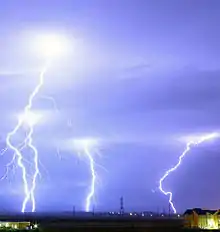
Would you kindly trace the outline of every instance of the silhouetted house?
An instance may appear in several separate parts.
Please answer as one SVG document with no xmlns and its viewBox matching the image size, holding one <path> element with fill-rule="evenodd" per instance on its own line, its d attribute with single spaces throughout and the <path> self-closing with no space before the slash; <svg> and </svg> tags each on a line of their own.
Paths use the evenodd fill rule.
<svg viewBox="0 0 220 232">
<path fill-rule="evenodd" d="M 184 213 L 185 225 L 186 227 L 191 228 L 211 229 L 220 229 L 220 210 L 208 210 L 197 208 L 193 208 L 195 209 L 189 209 Z"/>
</svg>

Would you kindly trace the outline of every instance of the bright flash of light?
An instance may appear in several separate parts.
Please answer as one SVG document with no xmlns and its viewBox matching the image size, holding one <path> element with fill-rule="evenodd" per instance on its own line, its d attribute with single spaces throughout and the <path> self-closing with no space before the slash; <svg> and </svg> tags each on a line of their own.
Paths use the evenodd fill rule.
<svg viewBox="0 0 220 232">
<path fill-rule="evenodd" d="M 41 116 L 31 111 L 26 111 L 26 112 L 20 115 L 19 117 L 20 119 L 23 123 L 24 124 L 26 125 L 33 126 L 38 123 L 38 120 L 39 122 Z"/>
<path fill-rule="evenodd" d="M 80 140 L 74 140 L 74 146 L 75 146 L 77 150 L 83 150 L 84 154 L 88 158 L 90 171 L 91 175 L 91 180 L 90 189 L 86 198 L 85 205 L 85 211 L 87 212 L 91 211 L 91 203 L 92 199 L 94 199 L 97 176 L 95 168 L 95 161 L 94 159 L 92 150 L 96 147 L 98 146 L 98 141 L 94 139 L 82 139 Z"/>
<path fill-rule="evenodd" d="M 20 167 L 22 172 L 22 178 L 25 197 L 24 198 L 21 211 L 25 213 L 29 200 L 31 203 L 31 210 L 33 213 L 36 209 L 35 196 L 35 192 L 37 177 L 40 176 L 39 166 L 40 162 L 37 148 L 34 146 L 33 141 L 34 126 L 38 123 L 39 119 L 39 115 L 36 115 L 33 111 L 33 102 L 37 96 L 44 84 L 44 78 L 49 64 L 54 56 L 59 54 L 62 50 L 63 42 L 63 38 L 61 41 L 60 36 L 50 35 L 42 35 L 37 37 L 34 46 L 33 45 L 30 47 L 38 50 L 34 52 L 39 52 L 47 61 L 47 63 L 40 73 L 39 79 L 38 83 L 28 98 L 28 102 L 18 120 L 17 124 L 12 131 L 7 134 L 6 141 L 7 149 L 1 152 L 2 155 L 9 149 L 13 150 L 14 155 L 12 160 L 6 166 L 6 175 L 13 162 L 17 162 L 18 167 Z M 24 148 L 28 148 L 32 151 L 33 157 L 33 161 L 34 165 L 30 164 L 33 168 L 33 174 L 30 175 L 27 171 L 25 163 L 25 158 L 22 152 Z M 26 135 L 23 141 L 19 145 L 15 145 L 12 143 L 12 139 L 17 132 L 25 126 Z M 27 163 L 30 163 L 29 159 Z M 4 178 L 7 176 L 3 176 L 3 180 Z"/>
<path fill-rule="evenodd" d="M 92 175 L 91 184 L 90 191 L 86 199 L 86 203 L 85 210 L 86 212 L 90 211 L 91 200 L 95 193 L 95 188 L 96 178 L 95 165 L 94 160 L 91 153 L 90 152 L 89 148 L 87 147 L 85 147 L 85 153 L 87 156 L 89 160 L 90 165 L 91 177 Z"/>
<path fill-rule="evenodd" d="M 44 34 L 44 35 L 37 36 L 35 43 L 35 47 L 36 51 L 37 52 L 42 56 L 43 56 L 48 59 L 51 59 L 57 56 L 59 56 L 67 50 L 67 46 L 65 46 L 67 43 L 67 39 L 65 38 L 61 35 L 48 34 Z"/>
<path fill-rule="evenodd" d="M 188 142 L 186 145 L 186 147 L 182 154 L 179 156 L 178 163 L 174 166 L 165 172 L 165 173 L 161 178 L 159 181 L 159 188 L 161 192 L 165 195 L 169 197 L 169 203 L 174 213 L 176 214 L 177 211 L 172 200 L 173 196 L 172 192 L 170 191 L 165 191 L 163 188 L 163 183 L 165 179 L 181 165 L 182 161 L 182 160 L 185 156 L 190 151 L 192 146 L 196 146 L 208 140 L 211 140 L 215 138 L 220 136 L 218 133 L 212 133 L 201 137 L 196 140 Z"/>
<path fill-rule="evenodd" d="M 13 130 L 7 134 L 6 141 L 7 147 L 9 147 L 14 153 L 14 155 L 13 160 L 17 160 L 17 165 L 21 168 L 22 172 L 22 177 L 24 188 L 25 198 L 24 198 L 21 211 L 24 212 L 26 211 L 26 206 L 29 200 L 31 200 L 32 210 L 32 212 L 34 212 L 36 208 L 35 204 L 35 196 L 34 194 L 36 186 L 36 180 L 39 174 L 38 161 L 38 152 L 36 148 L 33 144 L 33 140 L 32 137 L 34 130 L 34 126 L 36 122 L 37 124 L 37 118 L 38 118 L 32 111 L 33 101 L 36 96 L 40 90 L 44 83 L 44 76 L 46 71 L 45 67 L 40 74 L 40 77 L 38 85 L 36 86 L 34 90 L 29 97 L 28 102 L 24 109 L 24 113 L 20 116 L 17 124 Z M 11 140 L 13 137 L 23 125 L 27 125 L 29 128 L 29 130 L 23 142 L 24 146 L 24 147 L 28 147 L 32 150 L 34 157 L 34 172 L 30 185 L 28 182 L 28 177 L 27 179 L 28 174 L 26 170 L 26 168 L 24 164 L 24 158 L 21 149 L 15 145 L 12 144 Z"/>
</svg>

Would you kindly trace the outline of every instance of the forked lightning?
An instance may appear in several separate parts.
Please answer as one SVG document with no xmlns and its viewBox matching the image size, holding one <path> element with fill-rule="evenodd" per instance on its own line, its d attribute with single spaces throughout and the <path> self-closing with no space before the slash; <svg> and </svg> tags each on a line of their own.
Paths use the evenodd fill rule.
<svg viewBox="0 0 220 232">
<path fill-rule="evenodd" d="M 219 137 L 219 134 L 217 133 L 212 133 L 205 136 L 203 136 L 195 141 L 191 141 L 187 143 L 186 147 L 182 154 L 179 156 L 178 163 L 174 166 L 165 172 L 165 173 L 161 178 L 159 181 L 159 188 L 161 192 L 165 195 L 169 197 L 169 203 L 174 213 L 178 212 L 177 211 L 174 205 L 173 200 L 173 195 L 171 191 L 168 191 L 164 190 L 163 185 L 164 180 L 181 165 L 182 161 L 186 154 L 188 154 L 190 151 L 192 146 L 196 146 L 208 140 L 215 139 L 213 138 Z"/>
</svg>

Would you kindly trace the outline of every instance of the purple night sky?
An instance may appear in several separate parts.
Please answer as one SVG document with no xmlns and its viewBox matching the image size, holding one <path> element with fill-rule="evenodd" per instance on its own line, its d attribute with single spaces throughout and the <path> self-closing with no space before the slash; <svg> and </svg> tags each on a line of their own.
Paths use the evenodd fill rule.
<svg viewBox="0 0 220 232">
<path fill-rule="evenodd" d="M 36 127 L 34 134 L 34 143 L 39 151 L 41 176 L 37 180 L 36 197 L 37 211 L 71 211 L 74 204 L 77 210 L 83 210 L 91 179 L 88 161 L 79 157 L 67 141 L 80 138 L 98 138 L 100 142 L 98 148 L 100 155 L 95 156 L 98 179 L 94 203 L 96 210 L 119 210 L 119 197 L 124 196 L 125 210 L 168 210 L 168 198 L 158 190 L 158 181 L 165 171 L 177 163 L 178 157 L 185 148 L 188 137 L 205 133 L 220 132 L 220 68 L 220 48 L 219 43 L 220 1 L 214 0 L 74 0 L 2 0 L 0 9 L 0 150 L 6 146 L 5 140 L 8 132 L 12 130 L 17 121 L 17 116 L 23 109 L 39 78 L 39 71 L 42 63 L 39 57 L 33 55 L 28 47 L 33 38 L 26 36 L 30 32 L 42 32 L 63 33 L 68 35 L 74 47 L 68 55 L 50 67 L 45 77 L 45 83 L 34 103 L 34 110 L 41 112 L 45 117 Z M 173 199 L 179 213 L 191 207 L 220 208 L 220 184 L 219 180 L 220 146 L 220 139 L 215 139 L 192 149 L 183 161 L 183 165 L 164 182 L 164 189 L 173 191 Z M 21 172 L 18 168 L 11 172 L 7 180 L 0 181 L 0 210 L 20 211 L 24 195 L 21 178 Z M 13 156 L 12 151 L 7 151 L 0 159 L 0 175 L 4 175 L 7 164 Z M 56 101 L 59 112 L 54 110 L 52 102 L 43 97 L 52 96 Z"/>
</svg>

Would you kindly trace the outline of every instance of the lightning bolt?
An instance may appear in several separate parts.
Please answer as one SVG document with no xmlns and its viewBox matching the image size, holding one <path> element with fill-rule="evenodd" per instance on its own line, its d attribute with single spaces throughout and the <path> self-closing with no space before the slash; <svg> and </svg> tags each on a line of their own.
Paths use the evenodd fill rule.
<svg viewBox="0 0 220 232">
<path fill-rule="evenodd" d="M 87 159 L 89 166 L 90 174 L 91 178 L 89 188 L 89 190 L 86 196 L 84 210 L 87 212 L 91 211 L 91 202 L 94 201 L 94 198 L 96 190 L 96 186 L 98 183 L 99 177 L 97 174 L 97 170 L 96 170 L 98 166 L 102 167 L 105 170 L 102 166 L 98 165 L 95 160 L 94 155 L 100 155 L 100 154 L 96 148 L 99 144 L 98 140 L 94 139 L 90 138 L 92 139 L 77 139 L 71 140 L 71 144 L 73 141 L 73 146 L 77 152 L 77 153 L 80 157 L 84 157 Z"/>
<path fill-rule="evenodd" d="M 11 162 L 8 163 L 6 172 L 8 171 L 8 167 L 12 164 L 12 162 L 16 160 L 17 161 L 17 165 L 21 168 L 22 173 L 22 177 L 24 192 L 25 196 L 23 201 L 22 206 L 21 212 L 25 212 L 28 201 L 30 200 L 32 205 L 32 210 L 30 211 L 34 212 L 36 208 L 35 198 L 35 194 L 36 182 L 37 178 L 40 174 L 39 169 L 39 161 L 38 152 L 37 148 L 33 145 L 33 138 L 32 138 L 34 131 L 34 122 L 28 120 L 32 114 L 33 102 L 40 90 L 44 84 L 44 77 L 47 69 L 46 65 L 42 71 L 41 71 L 38 84 L 37 85 L 29 97 L 28 102 L 24 109 L 24 116 L 19 118 L 18 122 L 14 129 L 10 132 L 7 135 L 6 140 L 7 148 L 11 149 L 14 153 L 14 155 Z M 24 164 L 25 159 L 22 153 L 22 149 L 29 147 L 32 151 L 33 153 L 34 169 L 34 173 L 30 184 L 29 186 L 28 180 L 28 176 L 26 168 Z M 28 124 L 29 130 L 23 142 L 22 143 L 22 148 L 13 144 L 11 140 L 12 140 L 13 136 L 18 132 L 18 130 L 22 128 L 25 124 Z"/>
<path fill-rule="evenodd" d="M 14 165 L 16 160 L 16 156 L 15 152 L 11 160 L 12 161 L 9 161 L 6 165 L 6 171 L 4 175 L 0 178 L 0 180 L 4 180 L 4 179 L 8 178 L 9 172 L 12 168 L 14 171 L 14 167 L 15 167 Z M 8 148 L 7 147 L 3 149 L 1 153 L 1 155 L 3 155 L 7 152 Z M 22 144 L 18 145 L 20 151 L 21 151 L 23 150 L 25 146 L 21 146 L 23 145 Z"/>
<path fill-rule="evenodd" d="M 53 108 L 58 115 L 59 111 L 56 101 L 53 97 L 45 95 L 42 96 L 40 96 L 41 98 L 47 100 L 51 102 L 53 106 Z"/>
<path fill-rule="evenodd" d="M 93 157 L 88 147 L 89 146 L 85 146 L 85 147 L 84 151 L 86 155 L 88 158 L 90 167 L 91 179 L 90 190 L 86 198 L 85 211 L 88 212 L 90 211 L 91 205 L 91 201 L 94 196 L 95 192 L 96 176 L 95 166 L 95 162 Z"/>
<path fill-rule="evenodd" d="M 159 181 L 159 190 L 165 195 L 169 197 L 169 203 L 174 213 L 176 214 L 177 211 L 174 205 L 173 200 L 173 195 L 171 191 L 165 191 L 163 188 L 163 183 L 165 179 L 181 165 L 182 161 L 186 154 L 188 154 L 190 151 L 192 146 L 197 146 L 202 143 L 208 140 L 215 139 L 213 138 L 219 137 L 219 134 L 217 133 L 212 133 L 205 136 L 203 136 L 199 139 L 195 141 L 191 141 L 186 144 L 186 147 L 182 154 L 179 157 L 177 164 L 165 172 L 165 173 L 161 178 Z"/>
</svg>

